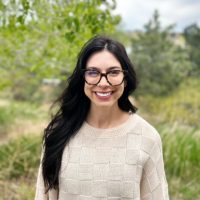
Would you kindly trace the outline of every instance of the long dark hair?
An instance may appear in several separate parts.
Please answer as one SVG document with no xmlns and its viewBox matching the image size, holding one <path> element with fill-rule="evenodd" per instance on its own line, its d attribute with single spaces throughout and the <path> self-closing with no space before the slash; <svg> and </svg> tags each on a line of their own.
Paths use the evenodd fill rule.
<svg viewBox="0 0 200 200">
<path fill-rule="evenodd" d="M 123 45 L 116 41 L 107 37 L 103 36 L 95 36 L 86 43 L 83 47 L 79 54 L 76 66 L 72 74 L 67 81 L 67 86 L 63 92 L 63 94 L 56 100 L 59 102 L 60 106 L 58 111 L 52 119 L 47 127 L 44 132 L 43 142 L 44 144 L 44 151 L 42 163 L 42 171 L 45 187 L 47 188 L 46 192 L 51 188 L 58 189 L 59 185 L 59 180 L 58 178 L 61 165 L 61 161 L 64 148 L 69 141 L 71 137 L 75 135 L 82 125 L 88 113 L 90 106 L 90 101 L 87 97 L 84 92 L 84 78 L 82 73 L 82 69 L 84 69 L 87 61 L 92 54 L 106 49 L 108 51 L 112 53 L 120 63 L 123 69 L 127 70 L 128 72 L 125 77 L 126 82 L 126 86 L 122 95 L 118 101 L 118 104 L 121 110 L 128 111 L 136 112 L 136 107 L 132 105 L 128 98 L 129 95 L 136 89 L 137 83 L 136 74 L 134 70 L 133 66 L 127 55 L 126 51 Z"/>
</svg>

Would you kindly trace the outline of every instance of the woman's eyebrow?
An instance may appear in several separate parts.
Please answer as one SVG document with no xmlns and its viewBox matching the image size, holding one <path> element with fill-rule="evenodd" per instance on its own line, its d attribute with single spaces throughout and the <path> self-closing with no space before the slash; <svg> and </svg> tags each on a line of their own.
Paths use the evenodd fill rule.
<svg viewBox="0 0 200 200">
<path fill-rule="evenodd" d="M 86 69 L 93 70 L 99 70 L 99 68 L 92 66 L 90 67 L 86 67 Z"/>
<path fill-rule="evenodd" d="M 89 66 L 91 67 L 86 67 L 86 69 L 95 70 L 96 70 L 100 71 L 101 69 L 100 68 L 93 66 Z M 106 69 L 108 70 L 106 71 L 116 69 L 121 69 L 121 67 L 117 66 L 112 66 Z"/>
<path fill-rule="evenodd" d="M 109 68 L 108 69 L 108 70 L 117 69 L 121 69 L 121 67 L 117 66 L 113 66 Z"/>
</svg>

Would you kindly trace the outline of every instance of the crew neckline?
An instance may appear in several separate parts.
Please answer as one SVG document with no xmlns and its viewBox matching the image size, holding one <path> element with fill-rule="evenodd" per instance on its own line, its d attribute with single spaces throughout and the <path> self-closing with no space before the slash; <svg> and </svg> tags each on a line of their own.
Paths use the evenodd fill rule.
<svg viewBox="0 0 200 200">
<path fill-rule="evenodd" d="M 126 133 L 130 128 L 130 127 L 133 128 L 136 124 L 137 118 L 137 114 L 133 113 L 130 113 L 130 115 L 126 121 L 121 124 L 118 125 L 114 127 L 108 128 L 98 128 L 91 125 L 88 122 L 84 121 L 83 128 L 84 132 L 87 134 L 91 134 L 95 136 L 102 137 L 109 137 L 118 136 Z"/>
</svg>

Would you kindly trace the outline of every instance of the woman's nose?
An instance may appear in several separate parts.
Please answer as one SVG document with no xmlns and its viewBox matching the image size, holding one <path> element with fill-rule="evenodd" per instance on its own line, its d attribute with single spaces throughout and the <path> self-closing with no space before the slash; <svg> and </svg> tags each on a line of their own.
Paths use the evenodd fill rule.
<svg viewBox="0 0 200 200">
<path fill-rule="evenodd" d="M 98 84 L 98 86 L 109 86 L 110 85 L 107 80 L 105 76 L 102 76 Z"/>
</svg>

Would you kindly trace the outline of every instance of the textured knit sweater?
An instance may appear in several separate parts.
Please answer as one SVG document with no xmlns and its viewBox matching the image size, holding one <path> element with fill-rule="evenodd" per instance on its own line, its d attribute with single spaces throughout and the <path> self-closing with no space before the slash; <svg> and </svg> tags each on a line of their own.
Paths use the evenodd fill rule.
<svg viewBox="0 0 200 200">
<path fill-rule="evenodd" d="M 62 160 L 59 178 L 59 192 L 55 190 L 51 190 L 45 195 L 43 180 L 41 173 L 41 164 L 39 170 L 36 188 L 36 193 L 35 200 L 120 200 L 168 200 L 168 189 L 165 175 L 162 150 L 162 145 L 160 137 L 156 130 L 142 118 L 136 114 L 131 114 L 127 121 L 117 127 L 105 129 L 101 129 L 90 126 L 86 121 L 77 134 L 73 137 L 65 148 L 63 155 Z"/>
</svg>

